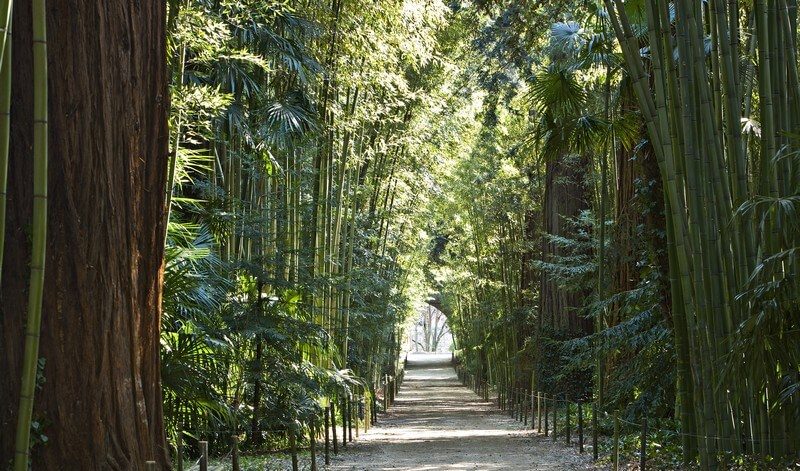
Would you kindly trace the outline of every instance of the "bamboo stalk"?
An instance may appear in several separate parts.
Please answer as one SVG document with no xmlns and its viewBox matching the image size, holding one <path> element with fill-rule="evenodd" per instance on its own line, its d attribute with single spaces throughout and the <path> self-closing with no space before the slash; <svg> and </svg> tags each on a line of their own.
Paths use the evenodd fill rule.
<svg viewBox="0 0 800 471">
<path fill-rule="evenodd" d="M 32 243 L 29 297 L 20 396 L 15 445 L 14 471 L 27 471 L 29 466 L 29 445 L 31 421 L 33 410 L 42 314 L 42 303 L 44 287 L 45 260 L 47 233 L 47 207 L 48 129 L 47 125 L 48 99 L 47 51 L 46 40 L 46 0 L 33 0 L 32 6 L 33 14 L 33 72 L 34 88 L 33 118 L 34 126 L 33 155 L 33 194 Z"/>
<path fill-rule="evenodd" d="M 737 327 L 747 319 L 746 305 L 732 302 L 755 266 L 756 253 L 776 253 L 784 243 L 782 221 L 775 219 L 762 227 L 759 241 L 752 217 L 736 218 L 735 209 L 751 195 L 747 175 L 748 167 L 755 168 L 758 177 L 757 192 L 774 198 L 786 193 L 796 177 L 789 159 L 773 160 L 776 153 L 791 144 L 782 133 L 793 128 L 800 94 L 795 48 L 796 34 L 788 2 L 755 1 L 754 17 L 757 40 L 749 42 L 750 49 L 758 51 L 758 101 L 752 101 L 749 84 L 739 88 L 739 2 L 716 0 L 706 5 L 686 0 L 675 1 L 674 23 L 670 16 L 670 1 L 646 2 L 652 72 L 649 80 L 637 50 L 639 46 L 621 0 L 607 0 L 606 5 L 629 70 L 634 78 L 635 88 L 656 153 L 664 183 L 675 343 L 678 356 L 678 387 L 680 414 L 685 437 L 722 437 L 699 441 L 701 465 L 708 468 L 717 466 L 718 451 L 740 452 L 740 437 L 748 433 L 764 445 L 759 451 L 783 454 L 782 442 L 770 438 L 786 432 L 785 410 L 772 414 L 768 405 L 776 395 L 778 375 L 757 373 L 780 368 L 774 359 L 764 358 L 764 368 L 744 379 L 722 371 Z M 762 115 L 762 140 L 760 152 L 747 148 L 739 125 L 743 100 L 746 116 L 755 102 Z M 685 461 L 694 455 L 693 439 L 687 438 L 684 444 Z M 704 49 L 707 34 L 713 39 L 710 59 Z M 680 67 L 674 66 L 673 51 L 677 46 Z M 758 384 L 765 384 L 763 391 L 758 393 Z"/>
<path fill-rule="evenodd" d="M 0 48 L 0 92 L 0 286 L 2 286 L 2 279 L 5 239 L 6 212 L 7 202 L 7 184 L 9 153 L 10 127 L 11 87 L 12 74 L 11 19 L 13 1 L 7 0 L 0 7 L 0 12 L 6 16 L 0 18 L 0 24 L 4 25 L 0 40 L 2 44 Z"/>
</svg>

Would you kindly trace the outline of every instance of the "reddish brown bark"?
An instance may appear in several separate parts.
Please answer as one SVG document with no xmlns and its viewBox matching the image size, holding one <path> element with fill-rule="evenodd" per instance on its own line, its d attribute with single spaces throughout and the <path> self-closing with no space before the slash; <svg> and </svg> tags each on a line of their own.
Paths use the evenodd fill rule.
<svg viewBox="0 0 800 471">
<path fill-rule="evenodd" d="M 49 126 L 49 202 L 48 239 L 40 357 L 46 359 L 45 380 L 36 396 L 34 419 L 39 421 L 50 441 L 33 449 L 33 469 L 143 469 L 146 459 L 167 465 L 160 390 L 159 340 L 167 146 L 167 89 L 164 2 L 110 2 L 103 0 L 48 0 Z M 30 0 L 17 0 L 14 7 L 12 139 L 11 143 L 7 237 L 0 301 L 0 464 L 12 459 L 27 295 L 28 261 L 30 256 L 32 103 Z"/>
<path fill-rule="evenodd" d="M 644 145 L 637 149 L 630 149 L 620 146 L 616 151 L 615 223 L 614 245 L 617 249 L 616 259 L 611 263 L 614 283 L 611 288 L 614 294 L 634 289 L 640 281 L 641 274 L 636 264 L 643 250 L 648 250 L 653 256 L 651 262 L 659 273 L 666 277 L 669 271 L 667 253 L 665 249 L 666 241 L 662 235 L 666 230 L 664 214 L 663 188 L 656 158 L 650 146 Z M 623 86 L 620 93 L 621 109 L 622 114 L 635 113 L 637 108 L 633 90 L 628 86 Z M 662 283 L 661 302 L 665 315 L 669 315 L 670 295 L 668 291 L 668 282 Z M 619 317 L 618 309 L 612 309 L 609 325 L 615 325 L 624 320 Z M 646 132 L 643 125 L 641 131 L 641 139 L 645 138 Z M 641 181 L 638 189 L 636 183 L 637 179 Z"/>
<path fill-rule="evenodd" d="M 545 194 L 543 208 L 543 231 L 549 234 L 573 237 L 567 221 L 578 217 L 582 211 L 588 209 L 588 192 L 585 184 L 588 162 L 585 158 L 576 156 L 562 157 L 550 160 L 546 164 Z M 540 325 L 556 330 L 567 331 L 575 334 L 584 335 L 592 332 L 592 321 L 581 316 L 577 309 L 582 305 L 584 294 L 578 290 L 564 290 L 556 284 L 545 271 L 541 274 L 541 304 Z M 545 239 L 542 248 L 542 258 L 546 261 L 555 256 L 562 255 L 563 249 Z"/>
<path fill-rule="evenodd" d="M 535 242 L 538 236 L 538 227 L 537 223 L 540 216 L 532 210 L 526 210 L 524 218 L 524 245 L 521 257 L 521 265 L 520 288 L 523 303 L 523 307 L 530 307 L 534 305 L 535 299 L 535 292 L 536 272 L 533 263 L 536 259 L 538 255 L 534 248 Z M 529 181 L 533 181 L 533 176 L 529 176 Z"/>
<path fill-rule="evenodd" d="M 642 219 L 642 208 L 635 205 L 635 180 L 641 176 L 641 165 L 635 159 L 637 150 L 620 145 L 615 152 L 616 179 L 614 195 L 615 195 L 614 230 L 611 235 L 616 251 L 616 257 L 610 265 L 613 282 L 610 287 L 612 294 L 631 290 L 638 284 L 639 274 L 636 265 L 637 250 L 636 241 L 636 230 Z M 636 112 L 636 100 L 630 87 L 622 87 L 620 98 L 621 114 L 625 114 Z M 618 306 L 609 310 L 607 321 L 609 326 L 617 325 L 621 321 Z"/>
</svg>

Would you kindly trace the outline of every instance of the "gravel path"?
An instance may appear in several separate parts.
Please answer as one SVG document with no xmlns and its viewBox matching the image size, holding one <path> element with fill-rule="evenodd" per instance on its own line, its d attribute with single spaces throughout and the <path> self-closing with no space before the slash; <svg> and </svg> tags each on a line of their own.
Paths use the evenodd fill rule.
<svg viewBox="0 0 800 471">
<path fill-rule="evenodd" d="M 388 413 L 380 416 L 378 425 L 349 445 L 347 451 L 334 458 L 329 469 L 338 470 L 570 470 L 590 469 L 588 457 L 579 455 L 575 450 L 537 435 L 479 398 L 476 394 L 461 385 L 449 363 L 451 355 L 410 354 L 405 380 L 395 403 Z"/>
</svg>

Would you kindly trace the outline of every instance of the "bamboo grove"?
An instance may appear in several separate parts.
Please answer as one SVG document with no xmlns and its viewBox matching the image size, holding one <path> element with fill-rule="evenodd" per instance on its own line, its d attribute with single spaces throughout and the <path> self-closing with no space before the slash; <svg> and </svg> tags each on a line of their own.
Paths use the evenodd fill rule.
<svg viewBox="0 0 800 471">
<path fill-rule="evenodd" d="M 351 2 L 311 3 L 297 9 L 281 2 L 217 2 L 193 1 L 172 4 L 170 50 L 173 70 L 169 191 L 171 197 L 168 228 L 162 368 L 168 429 L 174 441 L 185 431 L 215 438 L 220 450 L 230 447 L 230 435 L 241 435 L 252 448 L 286 446 L 282 440 L 321 429 L 323 414 L 335 413 L 341 425 L 350 400 L 370 409 L 381 384 L 400 373 L 401 324 L 418 289 L 412 281 L 421 241 L 408 238 L 415 216 L 409 187 L 415 185 L 409 171 L 415 164 L 413 119 L 430 105 L 419 98 L 426 84 L 413 76 L 432 64 L 432 38 L 443 17 L 443 6 L 373 4 L 365 9 Z"/>
<path fill-rule="evenodd" d="M 735 456 L 796 456 L 800 413 L 797 401 L 798 368 L 796 250 L 798 184 L 796 166 L 797 5 L 793 2 L 625 2 L 612 0 L 582 5 L 566 14 L 558 5 L 530 11 L 516 5 L 483 7 L 488 21 L 476 40 L 478 57 L 492 69 L 478 71 L 489 99 L 484 102 L 477 140 L 456 178 L 482 184 L 464 188 L 443 206 L 462 219 L 440 221 L 447 257 L 437 259 L 433 269 L 466 366 L 478 378 L 504 391 L 519 387 L 588 402 L 609 413 L 622 408 L 628 420 L 659 417 L 666 428 L 677 430 L 684 463 L 695 461 L 705 470 L 732 464 Z M 495 95 L 511 97 L 498 106 Z"/>
<path fill-rule="evenodd" d="M 707 9 L 684 2 L 674 3 L 674 35 L 670 27 L 670 6 L 665 2 L 647 2 L 645 14 L 651 53 L 648 73 L 639 57 L 631 16 L 621 1 L 608 5 L 611 21 L 622 48 L 665 185 L 673 320 L 680 390 L 682 428 L 703 438 L 686 440 L 687 454 L 697 449 L 704 464 L 714 460 L 719 452 L 750 452 L 780 455 L 796 452 L 799 431 L 796 400 L 780 396 L 797 372 L 796 339 L 788 328 L 793 324 L 794 260 L 786 254 L 796 246 L 795 230 L 789 228 L 798 186 L 793 159 L 795 152 L 791 136 L 796 127 L 797 96 L 796 23 L 796 5 L 790 10 L 787 2 L 759 2 L 744 10 L 748 22 L 741 26 L 738 6 L 712 1 Z M 746 118 L 759 116 L 761 140 L 755 143 L 741 132 L 742 115 Z M 743 70 L 739 60 L 742 36 L 756 45 L 755 72 L 750 62 Z M 712 48 L 708 62 L 704 57 L 705 32 L 709 31 Z M 770 340 L 782 338 L 790 344 L 788 350 Z M 652 91 L 645 74 L 653 77 Z"/>
<path fill-rule="evenodd" d="M 9 0 L 0 5 L 0 349 L 13 378 L 0 381 L 14 408 L 0 409 L 0 457 L 20 471 L 50 463 L 138 470 L 146 459 L 165 469 L 200 453 L 201 438 L 214 458 L 240 451 L 252 457 L 308 446 L 354 419 L 356 431 L 368 426 L 390 400 L 420 311 L 434 307 L 446 315 L 458 371 L 499 404 L 519 390 L 592 409 L 593 429 L 606 436 L 623 424 L 651 423 L 658 469 L 780 469 L 800 457 L 800 285 L 797 278 L 800 189 L 800 86 L 797 0 L 591 0 L 550 2 L 405 0 L 175 0 L 132 7 L 96 2 Z M 82 431 L 60 405 L 68 400 L 94 420 Z M 627 426 L 622 452 L 631 456 L 635 429 Z M 613 451 L 604 439 L 593 450 L 604 459 Z M 61 433 L 61 422 L 72 424 L 73 443 Z"/>
</svg>

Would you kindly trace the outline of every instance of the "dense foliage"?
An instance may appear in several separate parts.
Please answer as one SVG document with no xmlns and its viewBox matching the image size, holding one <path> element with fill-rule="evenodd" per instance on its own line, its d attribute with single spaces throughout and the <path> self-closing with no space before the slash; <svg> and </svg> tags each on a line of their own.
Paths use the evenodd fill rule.
<svg viewBox="0 0 800 471">
<path fill-rule="evenodd" d="M 788 19 L 778 31 L 766 33 L 759 5 L 679 2 L 614 2 L 526 6 L 488 3 L 445 5 L 435 1 L 356 4 L 339 1 L 291 6 L 280 2 L 189 2 L 172 6 L 173 178 L 163 337 L 164 384 L 170 428 L 241 429 L 247 422 L 255 446 L 271 431 L 313 424 L 330 398 L 359 389 L 373 395 L 383 374 L 396 374 L 403 327 L 416 302 L 425 300 L 447 313 L 459 356 L 471 371 L 501 391 L 510 386 L 569 396 L 607 410 L 623 409 L 628 420 L 680 418 L 685 460 L 699 456 L 704 467 L 737 453 L 786 454 L 797 431 L 796 307 L 792 299 L 796 190 L 790 119 L 795 93 L 772 105 L 764 81 L 796 78 L 796 59 L 788 66 L 766 64 L 767 54 L 795 58 L 782 38 L 795 38 L 793 10 L 772 9 L 765 14 Z M 691 143 L 698 129 L 714 139 Z M 737 364 L 761 376 L 739 377 Z M 757 45 L 777 35 L 762 52 Z M 749 134 L 762 133 L 762 146 Z"/>
<path fill-rule="evenodd" d="M 797 0 L 592 0 L 588 1 L 388 0 L 168 0 L 166 29 L 170 103 L 167 183 L 165 210 L 155 240 L 165 250 L 160 348 L 163 412 L 169 447 L 175 451 L 188 439 L 207 438 L 219 457 L 238 444 L 255 455 L 315 437 L 328 419 L 342 423 L 354 403 L 365 426 L 387 381 L 400 376 L 409 331 L 423 303 L 445 314 L 459 367 L 500 397 L 519 389 L 590 405 L 606 429 L 610 412 L 633 426 L 649 418 L 666 456 L 660 465 L 716 469 L 741 463 L 791 460 L 800 454 L 800 314 L 798 303 L 800 76 Z M 17 449 L 18 469 L 25 468 L 31 445 L 43 445 L 47 437 L 31 419 L 35 389 L 47 378 L 38 353 L 47 223 L 47 96 L 44 0 L 34 1 L 36 137 L 30 296 Z M 0 268 L 5 234 L 11 68 L 7 34 L 0 39 Z M 12 1 L 0 7 L 0 23 L 10 32 Z"/>
<path fill-rule="evenodd" d="M 438 2 L 375 3 L 364 7 L 344 2 L 312 2 L 300 7 L 281 2 L 220 2 L 190 1 L 171 4 L 169 47 L 173 77 L 171 188 L 162 342 L 162 370 L 167 426 L 174 444 L 180 430 L 216 438 L 221 450 L 227 449 L 229 436 L 245 434 L 250 447 L 279 446 L 289 430 L 297 434 L 320 423 L 322 409 L 345 398 L 362 397 L 369 405 L 385 375 L 397 376 L 402 324 L 424 294 L 419 279 L 426 241 L 415 232 L 421 217 L 415 195 L 424 194 L 429 183 L 416 177 L 426 158 L 420 151 L 420 119 L 438 104 L 428 96 L 430 76 L 444 69 L 436 57 L 436 35 L 448 10 Z"/>
<path fill-rule="evenodd" d="M 623 417 L 634 422 L 657 417 L 666 428 L 675 417 L 685 464 L 696 460 L 705 469 L 735 462 L 740 454 L 784 457 L 797 453 L 800 413 L 797 404 L 798 353 L 795 263 L 798 179 L 794 167 L 797 95 L 797 11 L 795 2 L 608 1 L 526 9 L 516 5 L 480 5 L 484 28 L 475 33 L 476 52 L 484 65 L 476 81 L 486 93 L 477 141 L 459 164 L 468 170 L 445 214 L 458 217 L 442 221 L 447 255 L 432 265 L 466 364 L 479 379 L 496 385 L 501 393 L 519 387 L 588 402 L 605 411 L 623 410 Z M 548 29 L 536 20 L 552 12 Z"/>
</svg>

